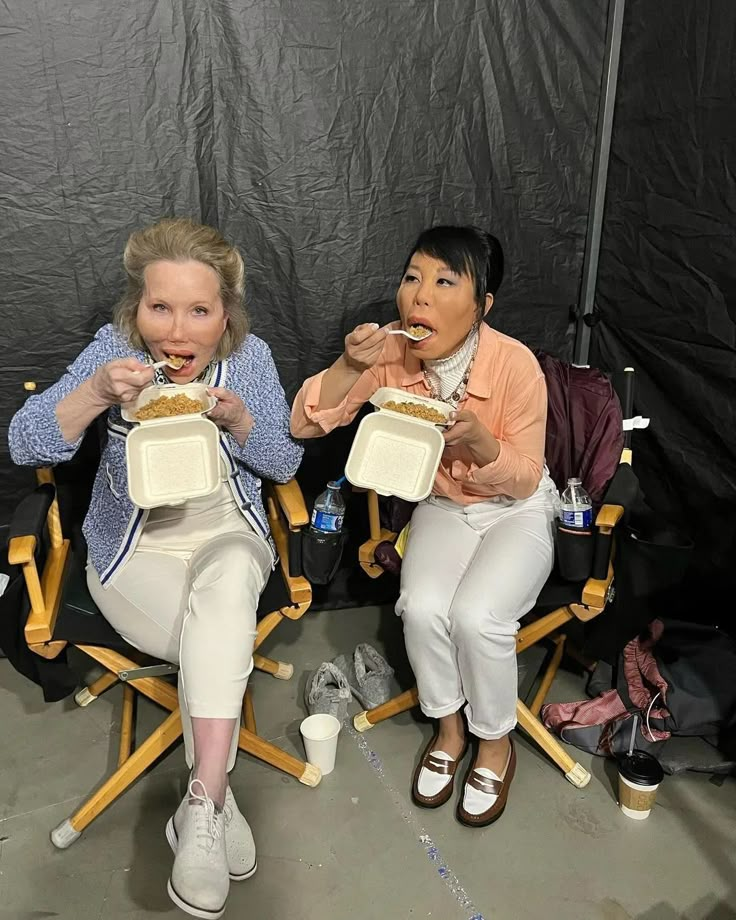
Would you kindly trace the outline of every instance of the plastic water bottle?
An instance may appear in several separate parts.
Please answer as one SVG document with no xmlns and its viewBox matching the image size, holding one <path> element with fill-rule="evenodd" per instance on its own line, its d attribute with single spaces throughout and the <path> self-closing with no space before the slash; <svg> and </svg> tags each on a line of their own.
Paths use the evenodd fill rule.
<svg viewBox="0 0 736 920">
<path fill-rule="evenodd" d="M 320 534 L 341 533 L 345 512 L 345 503 L 341 494 L 339 481 L 332 481 L 327 484 L 327 488 L 315 501 L 311 519 L 310 530 L 314 533 Z"/>
<path fill-rule="evenodd" d="M 580 478 L 570 478 L 561 498 L 561 520 L 564 527 L 577 530 L 586 530 L 591 528 L 593 516 L 592 503 L 591 499 L 583 487 Z"/>
</svg>

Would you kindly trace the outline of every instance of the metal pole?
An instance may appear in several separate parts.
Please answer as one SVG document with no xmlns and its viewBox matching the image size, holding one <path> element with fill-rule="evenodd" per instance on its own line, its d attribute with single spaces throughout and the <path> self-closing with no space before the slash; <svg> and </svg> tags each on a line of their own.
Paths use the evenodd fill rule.
<svg viewBox="0 0 736 920">
<path fill-rule="evenodd" d="M 609 0 L 608 18 L 603 72 L 594 158 L 588 223 L 578 313 L 578 318 L 573 363 L 577 365 L 584 365 L 588 363 L 591 333 L 591 328 L 584 319 L 593 312 L 594 306 L 603 216 L 604 210 L 613 121 L 618 75 L 622 30 L 626 0 Z"/>
</svg>

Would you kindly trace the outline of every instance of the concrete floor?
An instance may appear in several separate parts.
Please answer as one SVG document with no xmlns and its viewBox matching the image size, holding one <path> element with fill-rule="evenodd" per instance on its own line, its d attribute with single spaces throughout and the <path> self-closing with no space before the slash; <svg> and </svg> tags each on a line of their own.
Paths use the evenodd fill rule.
<svg viewBox="0 0 736 920">
<path fill-rule="evenodd" d="M 586 790 L 575 790 L 524 738 L 518 741 L 519 764 L 507 812 L 499 824 L 478 832 L 457 825 L 451 803 L 435 812 L 414 808 L 408 796 L 410 774 L 431 727 L 409 712 L 361 736 L 347 729 L 341 734 L 336 771 L 312 790 L 242 755 L 231 779 L 234 791 L 257 836 L 259 867 L 254 879 L 232 886 L 226 918 L 289 918 L 293 920 L 411 920 L 428 917 L 438 920 L 563 918 L 567 920 L 735 920 L 736 909 L 736 780 L 717 785 L 701 774 L 665 779 L 652 818 L 640 824 L 625 818 L 616 807 L 610 764 L 583 754 L 579 758 L 595 775 Z M 39 692 L 0 659 L 0 919 L 5 920 L 101 920 L 135 920 L 181 915 L 166 896 L 165 884 L 172 860 L 162 829 L 182 794 L 186 773 L 180 746 L 94 823 L 68 851 L 56 851 L 47 835 L 114 766 L 121 695 L 115 687 L 87 709 L 78 709 L 71 700 L 45 706 Z M 393 662 L 402 657 L 399 626 L 390 611 L 362 609 L 309 614 L 302 622 L 283 624 L 263 652 L 295 664 L 292 682 L 281 682 L 258 673 L 253 680 L 260 733 L 301 755 L 298 725 L 304 714 L 302 696 L 307 672 L 340 651 L 350 652 L 360 640 L 389 649 Z M 583 698 L 582 679 L 563 671 L 555 682 L 552 699 Z M 143 699 L 138 706 L 140 737 L 156 724 L 160 711 Z"/>
</svg>

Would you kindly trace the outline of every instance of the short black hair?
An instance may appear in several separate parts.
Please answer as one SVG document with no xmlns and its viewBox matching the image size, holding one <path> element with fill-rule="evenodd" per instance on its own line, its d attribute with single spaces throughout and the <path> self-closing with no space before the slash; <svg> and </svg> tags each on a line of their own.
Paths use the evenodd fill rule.
<svg viewBox="0 0 736 920">
<path fill-rule="evenodd" d="M 493 234 L 472 226 L 461 226 L 439 225 L 423 231 L 417 239 L 404 266 L 405 273 L 413 255 L 418 252 L 444 262 L 452 272 L 469 277 L 473 283 L 475 298 L 481 317 L 485 304 L 485 297 L 487 293 L 495 295 L 502 281 L 504 270 L 504 258 L 502 246 L 497 238 Z"/>
</svg>

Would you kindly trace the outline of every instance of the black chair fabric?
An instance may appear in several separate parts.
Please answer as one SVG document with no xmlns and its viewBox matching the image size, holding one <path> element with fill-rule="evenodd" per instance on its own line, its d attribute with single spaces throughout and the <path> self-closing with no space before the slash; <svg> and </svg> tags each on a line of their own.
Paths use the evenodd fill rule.
<svg viewBox="0 0 736 920">
<path fill-rule="evenodd" d="M 57 701 L 73 693 L 77 685 L 77 678 L 69 667 L 65 650 L 54 659 L 47 660 L 33 653 L 25 642 L 24 629 L 31 608 L 20 566 L 8 565 L 6 549 L 3 545 L 4 569 L 12 580 L 0 601 L 0 646 L 16 670 L 41 687 L 47 703 Z M 81 543 L 76 552 L 72 551 L 68 562 L 62 598 L 53 636 L 53 640 L 63 640 L 73 645 L 91 645 L 111 649 L 129 657 L 136 651 L 119 636 L 100 612 L 88 592 L 84 567 L 85 549 Z M 43 569 L 48 545 L 45 522 L 55 491 L 53 485 L 44 483 L 19 502 L 6 537 L 33 535 L 37 540 L 35 558 L 39 571 Z M 273 611 L 293 605 L 279 565 L 271 575 L 261 596 L 258 608 L 259 619 Z"/>
</svg>

